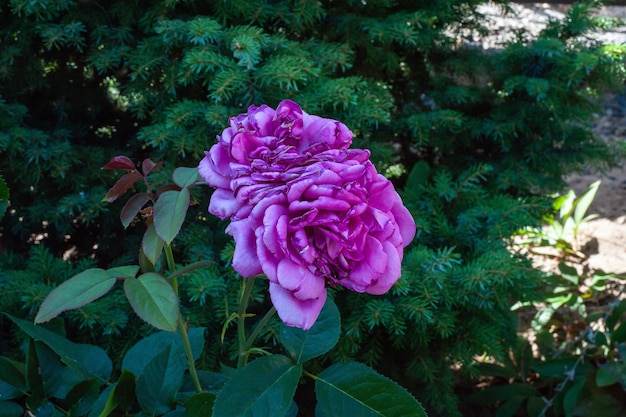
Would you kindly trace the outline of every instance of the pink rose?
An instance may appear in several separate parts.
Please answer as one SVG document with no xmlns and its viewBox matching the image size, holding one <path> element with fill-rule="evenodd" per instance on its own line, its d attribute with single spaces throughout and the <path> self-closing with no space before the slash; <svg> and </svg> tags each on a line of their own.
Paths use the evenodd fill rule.
<svg viewBox="0 0 626 417">
<path fill-rule="evenodd" d="M 400 278 L 403 249 L 414 237 L 416 225 L 390 182 L 378 173 L 370 161 L 368 151 L 348 148 L 352 140 L 352 133 L 342 124 L 336 121 L 308 115 L 291 101 L 282 101 L 275 111 L 266 106 L 251 107 L 247 114 L 230 119 L 230 125 L 200 163 L 200 173 L 215 189 L 209 207 L 211 213 L 223 219 L 230 218 L 231 222 L 226 231 L 234 237 L 236 244 L 233 266 L 244 278 L 264 273 L 270 281 L 270 296 L 280 318 L 288 325 L 309 329 L 314 323 L 325 301 L 327 285 L 340 285 L 354 291 L 375 294 L 384 294 Z"/>
</svg>

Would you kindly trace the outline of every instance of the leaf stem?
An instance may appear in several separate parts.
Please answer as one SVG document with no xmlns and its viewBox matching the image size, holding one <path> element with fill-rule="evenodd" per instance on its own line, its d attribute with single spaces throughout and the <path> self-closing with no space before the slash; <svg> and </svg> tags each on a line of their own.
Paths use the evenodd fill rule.
<svg viewBox="0 0 626 417">
<path fill-rule="evenodd" d="M 245 321 L 246 311 L 252 291 L 256 277 L 254 276 L 244 280 L 242 295 L 239 302 L 237 317 L 238 317 L 238 333 L 239 351 L 237 368 L 240 368 L 246 365 L 247 361 L 246 348 Z"/>
<path fill-rule="evenodd" d="M 190 342 L 188 335 L 188 329 L 186 324 L 183 320 L 182 315 L 179 308 L 178 321 L 177 326 L 186 356 L 189 368 L 190 374 L 195 390 L 199 393 L 203 392 L 196 369 Z M 170 245 L 166 244 L 164 248 L 169 271 L 173 275 L 176 273 L 173 252 Z M 178 286 L 177 277 L 180 273 L 172 278 L 170 282 L 177 296 L 178 294 Z"/>
<path fill-rule="evenodd" d="M 182 317 L 179 313 L 178 327 L 181 339 L 183 346 L 187 359 L 189 366 L 190 375 L 196 392 L 201 393 L 203 392 L 196 369 L 190 342 L 188 337 L 187 326 L 183 321 Z"/>
<path fill-rule="evenodd" d="M 302 370 L 303 374 L 303 375 L 307 376 L 314 380 L 318 380 L 320 378 L 316 375 L 312 374 L 304 369 Z"/>
<path fill-rule="evenodd" d="M 249 351 L 260 332 L 267 324 L 276 312 L 276 308 L 272 306 L 272 307 L 264 316 L 259 322 L 244 344 L 243 354 L 244 356 L 244 363 L 246 363 L 250 352 Z"/>
<path fill-rule="evenodd" d="M 168 277 L 170 279 L 176 278 L 184 275 L 195 270 L 215 263 L 214 261 L 206 260 L 202 260 L 204 261 L 199 261 L 189 264 L 182 268 L 176 271 L 171 273 Z"/>
</svg>

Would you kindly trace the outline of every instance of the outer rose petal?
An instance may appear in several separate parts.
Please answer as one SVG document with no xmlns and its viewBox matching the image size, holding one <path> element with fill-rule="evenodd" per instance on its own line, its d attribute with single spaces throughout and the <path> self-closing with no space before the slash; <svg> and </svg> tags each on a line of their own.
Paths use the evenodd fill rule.
<svg viewBox="0 0 626 417">
<path fill-rule="evenodd" d="M 259 274 L 263 272 L 256 251 L 256 243 L 255 234 L 250 221 L 247 219 L 231 222 L 225 231 L 234 237 L 236 243 L 233 260 L 233 268 L 244 277 L 250 277 Z"/>
<path fill-rule="evenodd" d="M 229 176 L 230 172 L 229 162 L 230 158 L 227 150 L 218 143 L 212 147 L 210 151 L 205 152 L 205 157 L 199 162 L 199 173 L 207 182 L 210 186 L 218 188 L 228 188 L 230 180 Z"/>
<path fill-rule="evenodd" d="M 277 284 L 270 282 L 269 291 L 272 302 L 280 318 L 287 326 L 298 327 L 304 330 L 310 329 L 315 322 L 327 298 L 327 294 L 324 290 L 318 299 L 300 300 L 295 297 L 291 292 L 286 290 Z"/>
<path fill-rule="evenodd" d="M 386 293 L 395 283 L 401 276 L 402 247 L 397 248 L 387 241 L 383 243 L 383 247 L 384 251 L 387 255 L 387 267 L 384 273 L 379 277 L 377 282 L 368 288 L 366 292 L 375 295 L 380 295 Z"/>
<path fill-rule="evenodd" d="M 222 188 L 218 188 L 212 194 L 209 205 L 209 212 L 223 220 L 230 217 L 238 211 L 243 205 L 243 203 L 237 200 L 234 196 L 231 190 L 227 190 Z"/>
<path fill-rule="evenodd" d="M 392 207 L 391 212 L 393 215 L 398 226 L 398 228 L 402 236 L 403 244 L 406 247 L 412 241 L 415 236 L 416 232 L 416 227 L 415 222 L 411 214 L 407 208 L 403 205 L 401 200 L 399 198 L 399 202 Z"/>
</svg>

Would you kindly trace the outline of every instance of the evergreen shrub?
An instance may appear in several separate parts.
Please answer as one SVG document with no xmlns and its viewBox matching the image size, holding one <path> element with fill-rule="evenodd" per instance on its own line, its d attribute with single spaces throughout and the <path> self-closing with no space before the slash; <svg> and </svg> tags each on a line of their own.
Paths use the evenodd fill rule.
<svg viewBox="0 0 626 417">
<path fill-rule="evenodd" d="M 47 293 L 71 275 L 92 266 L 109 267 L 131 263 L 145 227 L 135 222 L 126 231 L 112 213 L 119 213 L 123 203 L 102 201 L 115 173 L 99 170 L 114 155 L 126 155 L 138 162 L 148 157 L 165 165 L 151 176 L 155 184 L 165 184 L 176 166 L 195 166 L 233 115 L 245 112 L 250 104 L 271 106 L 289 97 L 309 112 L 340 120 L 355 132 L 355 146 L 371 149 L 379 170 L 395 180 L 416 220 L 419 234 L 405 253 L 404 276 L 387 296 L 377 297 L 336 292 L 334 296 L 342 313 L 342 337 L 331 355 L 334 359 L 358 358 L 411 390 L 434 415 L 458 415 L 454 392 L 457 370 L 474 375 L 476 356 L 503 357 L 515 341 L 515 318 L 509 306 L 529 297 L 539 280 L 528 261 L 508 250 L 507 239 L 519 228 L 536 225 L 552 202 L 544 196 L 563 188 L 563 176 L 587 166 L 602 169 L 618 163 L 620 153 L 592 135 L 589 125 L 601 93 L 618 88 L 623 78 L 624 46 L 597 44 L 589 35 L 611 23 L 589 16 L 596 2 L 575 4 L 563 22 L 552 21 L 536 40 L 523 31 L 499 50 L 485 50 L 475 45 L 475 37 L 488 35 L 475 0 L 417 0 L 319 1 L 315 0 L 133 1 L 11 0 L 0 5 L 0 170 L 11 192 L 10 206 L 0 224 L 0 310 L 30 319 Z M 212 260 L 216 262 L 180 282 L 185 312 L 194 324 L 210 329 L 202 364 L 206 370 L 232 355 L 233 335 L 227 323 L 240 282 L 229 267 L 233 246 L 221 222 L 206 213 L 208 192 L 194 189 L 187 225 L 173 249 L 183 261 Z M 71 340 L 98 344 L 119 355 L 147 330 L 114 293 L 82 309 L 64 314 Z M 267 303 L 259 287 L 254 297 L 260 310 Z M 18 341 L 2 337 L 2 349 L 17 346 Z M 7 335 L 13 327 L 2 317 L 1 331 Z M 277 324 L 262 335 L 269 342 Z M 498 1 L 505 12 L 507 1 Z"/>
</svg>

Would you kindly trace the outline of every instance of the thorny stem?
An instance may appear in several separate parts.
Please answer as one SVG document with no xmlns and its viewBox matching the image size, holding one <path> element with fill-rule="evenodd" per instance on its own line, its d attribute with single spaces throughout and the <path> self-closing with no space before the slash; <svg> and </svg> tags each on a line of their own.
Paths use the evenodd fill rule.
<svg viewBox="0 0 626 417">
<path fill-rule="evenodd" d="M 195 390 L 199 393 L 203 392 L 198 376 L 188 335 L 188 331 L 186 323 L 183 320 L 179 310 L 177 327 L 179 332 L 189 367 L 191 377 Z M 173 275 L 175 272 L 175 264 L 172 250 L 170 245 L 166 244 L 164 248 L 169 271 Z M 178 289 L 177 276 L 174 276 L 170 282 L 177 296 L 178 294 Z"/>
</svg>

